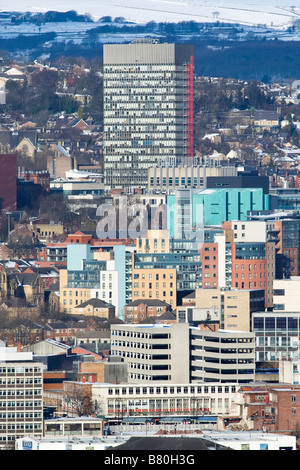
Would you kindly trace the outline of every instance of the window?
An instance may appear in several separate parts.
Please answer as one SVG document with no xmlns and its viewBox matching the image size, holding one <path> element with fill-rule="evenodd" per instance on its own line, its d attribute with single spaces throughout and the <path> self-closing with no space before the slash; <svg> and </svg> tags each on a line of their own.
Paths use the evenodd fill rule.
<svg viewBox="0 0 300 470">
<path fill-rule="evenodd" d="M 285 290 L 283 289 L 274 289 L 273 294 L 274 292 L 274 295 L 280 296 L 284 296 L 285 294 Z"/>
</svg>

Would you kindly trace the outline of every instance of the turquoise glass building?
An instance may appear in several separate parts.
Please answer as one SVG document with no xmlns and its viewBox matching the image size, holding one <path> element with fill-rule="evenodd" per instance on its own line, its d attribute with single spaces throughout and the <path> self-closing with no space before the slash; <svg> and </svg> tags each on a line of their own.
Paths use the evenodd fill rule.
<svg viewBox="0 0 300 470">
<path fill-rule="evenodd" d="M 167 196 L 168 227 L 171 237 L 181 238 L 189 238 L 195 229 L 213 225 L 221 225 L 223 222 L 233 220 L 247 220 L 247 215 L 249 211 L 262 210 L 271 210 L 271 196 L 268 194 L 264 194 L 263 188 L 219 188 L 217 189 L 179 189 L 173 194 Z"/>
</svg>

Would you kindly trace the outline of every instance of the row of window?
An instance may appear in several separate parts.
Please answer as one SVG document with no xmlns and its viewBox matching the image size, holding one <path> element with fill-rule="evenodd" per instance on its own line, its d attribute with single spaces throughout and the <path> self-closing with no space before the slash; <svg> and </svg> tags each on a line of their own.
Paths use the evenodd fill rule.
<svg viewBox="0 0 300 470">
<path fill-rule="evenodd" d="M 159 178 L 161 177 L 156 177 L 156 180 L 154 177 L 150 177 L 150 186 L 152 187 L 156 185 L 171 186 L 174 184 L 176 186 L 186 186 L 184 185 L 191 186 L 192 184 L 195 186 L 203 186 L 204 184 L 204 178 L 202 177 L 193 177 L 195 178 L 190 177 L 184 178 L 186 177 L 167 177 L 169 178 L 165 177 Z"/>
<path fill-rule="evenodd" d="M 0 374 L 8 374 L 13 373 L 18 374 L 23 373 L 42 373 L 42 371 L 41 367 L 25 367 L 21 366 L 13 367 L 8 367 L 10 366 L 5 367 L 1 366 L 3 367 L 0 367 Z"/>
<path fill-rule="evenodd" d="M 141 275 L 142 280 L 146 278 L 146 276 L 143 272 L 142 274 L 134 273 L 133 279 L 139 279 Z M 147 276 L 147 277 L 151 282 L 152 278 L 152 273 L 149 273 Z M 168 275 L 169 279 L 173 279 L 173 273 L 169 273 Z M 166 279 L 167 277 L 168 276 L 164 273 L 161 275 L 163 279 Z M 159 280 L 159 275 L 157 272 L 155 275 L 155 279 L 158 280 Z"/>
<path fill-rule="evenodd" d="M 0 412 L 0 420 L 3 419 L 41 419 L 43 418 L 43 414 L 40 412 L 35 413 L 31 412 L 8 412 L 6 413 Z"/>
<path fill-rule="evenodd" d="M 138 282 L 134 282 L 134 288 L 139 288 L 140 286 Z M 150 281 L 147 288 L 152 289 L 154 287 Z M 160 283 L 157 282 L 155 287 L 158 289 L 160 288 Z M 167 286 L 166 282 L 163 282 L 162 285 L 163 288 L 166 288 Z M 144 281 L 141 285 L 141 288 L 145 288 L 145 284 Z M 169 283 L 169 287 L 172 288 L 173 288 L 173 282 Z"/>
<path fill-rule="evenodd" d="M 40 384 L 42 383 L 42 379 L 40 378 L 34 378 L 16 377 L 18 378 L 12 377 L 0 377 L 0 385 L 25 385 Z"/>
<path fill-rule="evenodd" d="M 141 291 L 134 291 L 134 295 L 133 296 L 138 298 L 142 297 L 146 297 L 146 293 L 145 291 L 139 292 Z M 158 291 L 156 291 L 156 298 L 158 298 L 159 299 L 162 294 L 162 297 L 167 297 L 167 291 L 162 291 L 162 293 L 161 293 Z M 147 292 L 147 297 L 153 298 L 152 297 L 152 291 L 148 291 L 150 292 Z M 168 294 L 169 295 L 172 297 L 173 295 L 173 291 L 169 291 Z"/>
<path fill-rule="evenodd" d="M 18 390 L 12 389 L 7 389 L 1 390 L 0 388 L 0 397 L 11 396 L 35 396 L 42 395 L 42 390 L 41 388 L 33 390 L 32 388 L 28 389 L 24 389 L 26 390 L 20 389 L 16 389 Z"/>
<path fill-rule="evenodd" d="M 0 401 L 0 408 L 2 407 L 3 409 L 8 408 L 16 408 L 14 407 L 21 408 L 33 408 L 33 407 L 37 408 L 41 408 L 43 405 L 42 401 L 33 401 L 35 402 L 30 401 L 26 402 L 22 401 Z"/>
<path fill-rule="evenodd" d="M 173 394 L 193 394 L 197 393 L 198 394 L 229 393 L 236 393 L 236 386 L 177 386 L 159 387 L 161 386 L 153 387 L 136 387 L 122 388 L 108 388 L 108 395 L 113 395 L 117 396 L 122 395 L 136 395 L 140 394 L 147 395 L 160 394 L 164 395 Z"/>
</svg>

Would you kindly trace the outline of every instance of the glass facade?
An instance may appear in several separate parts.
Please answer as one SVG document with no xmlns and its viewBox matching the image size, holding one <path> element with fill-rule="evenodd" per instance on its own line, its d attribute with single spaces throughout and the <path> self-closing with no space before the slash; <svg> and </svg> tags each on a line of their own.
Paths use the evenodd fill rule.
<svg viewBox="0 0 300 470">
<path fill-rule="evenodd" d="M 187 63 L 191 61 L 189 45 L 184 58 L 179 61 L 170 53 L 177 45 L 155 44 L 128 44 L 126 50 L 122 47 L 118 49 L 115 45 L 104 45 L 108 58 L 104 52 L 104 154 L 105 186 L 112 188 L 146 188 L 148 184 L 148 168 L 161 162 L 174 163 L 177 157 L 186 157 L 188 144 L 187 131 L 187 116 L 189 112 L 187 105 L 188 82 Z M 120 57 L 121 52 L 125 50 L 125 58 Z"/>
<path fill-rule="evenodd" d="M 300 313 L 290 312 L 292 313 L 280 313 L 274 312 L 266 313 L 260 312 L 253 314 L 253 330 L 256 336 L 256 362 L 276 360 L 277 361 L 283 358 L 293 358 L 295 352 L 298 351 L 298 347 L 300 338 Z"/>
<path fill-rule="evenodd" d="M 194 290 L 202 287 L 202 265 L 199 252 L 195 250 L 187 253 L 166 253 L 144 254 L 134 254 L 134 265 L 135 269 L 177 269 L 177 290 L 181 291 L 184 290 Z"/>
</svg>

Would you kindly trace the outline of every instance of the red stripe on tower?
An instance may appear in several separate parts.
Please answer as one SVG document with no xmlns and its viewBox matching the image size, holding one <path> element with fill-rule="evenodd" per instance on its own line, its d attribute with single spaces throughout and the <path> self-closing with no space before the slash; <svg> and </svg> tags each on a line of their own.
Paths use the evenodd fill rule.
<svg viewBox="0 0 300 470">
<path fill-rule="evenodd" d="M 187 82 L 187 101 L 186 105 L 187 113 L 187 162 L 192 164 L 194 156 L 194 80 L 193 76 L 194 66 L 194 58 L 195 57 L 191 56 L 190 61 L 186 66 Z"/>
</svg>

